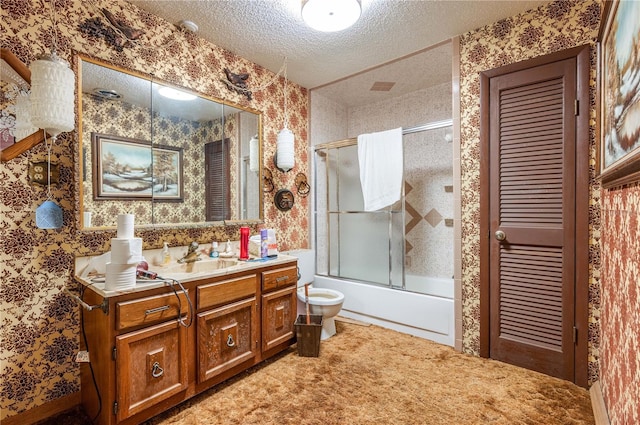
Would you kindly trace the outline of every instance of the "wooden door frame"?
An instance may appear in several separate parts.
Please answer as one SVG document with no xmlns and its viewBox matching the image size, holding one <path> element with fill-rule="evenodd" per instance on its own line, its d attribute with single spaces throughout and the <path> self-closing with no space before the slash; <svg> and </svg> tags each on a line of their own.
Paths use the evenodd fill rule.
<svg viewBox="0 0 640 425">
<path fill-rule="evenodd" d="M 579 113 L 576 119 L 576 193 L 575 226 L 575 325 L 577 329 L 577 341 L 575 347 L 575 369 L 573 382 L 585 388 L 588 386 L 588 365 L 589 271 L 589 175 L 590 129 L 589 125 L 590 105 L 589 99 L 590 45 L 581 46 L 489 70 L 480 73 L 480 252 L 480 356 L 488 359 L 490 352 L 490 276 L 489 270 L 490 252 L 489 246 L 490 230 L 489 204 L 490 188 L 489 147 L 490 123 L 489 90 L 492 77 L 572 58 L 576 58 L 577 72 L 576 76 L 577 88 L 576 98 L 579 103 Z"/>
</svg>

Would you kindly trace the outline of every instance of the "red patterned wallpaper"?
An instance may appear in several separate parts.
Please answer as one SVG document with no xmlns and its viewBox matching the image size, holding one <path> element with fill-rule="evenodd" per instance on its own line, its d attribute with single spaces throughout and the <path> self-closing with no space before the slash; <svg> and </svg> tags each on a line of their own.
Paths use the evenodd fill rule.
<svg viewBox="0 0 640 425">
<path fill-rule="evenodd" d="M 45 189 L 28 184 L 29 161 L 44 160 L 46 153 L 42 144 L 13 160 L 0 164 L 0 197 L 2 201 L 0 217 L 0 321 L 0 420 L 77 392 L 80 388 L 79 370 L 72 360 L 79 347 L 79 323 L 78 306 L 61 290 L 71 284 L 75 257 L 106 252 L 115 231 L 79 232 L 75 226 L 79 220 L 77 171 L 78 133 L 70 132 L 61 135 L 52 150 L 52 161 L 60 164 L 60 183 L 52 188 L 53 199 L 64 209 L 64 226 L 59 230 L 46 231 L 35 228 L 34 211 L 46 198 Z M 175 26 L 122 0 L 55 0 L 57 14 L 58 54 L 72 63 L 72 68 L 77 71 L 74 53 L 79 52 L 128 69 L 154 75 L 158 78 L 243 107 L 262 112 L 263 166 L 271 169 L 275 190 L 264 194 L 263 208 L 266 226 L 276 228 L 281 249 L 308 248 L 308 198 L 297 198 L 295 207 L 286 213 L 276 210 L 272 197 L 279 188 L 287 188 L 295 192 L 295 177 L 298 172 L 309 173 L 307 156 L 308 90 L 291 83 L 287 85 L 289 127 L 295 135 L 296 166 L 286 175 L 274 168 L 272 159 L 278 133 L 284 124 L 283 77 L 263 90 L 255 92 L 252 100 L 229 90 L 223 81 L 225 66 L 237 73 L 250 73 L 250 87 L 262 87 L 274 78 L 274 73 L 179 29 Z M 23 0 L 3 0 L 0 21 L 1 43 L 27 64 L 52 47 L 50 1 Z M 136 232 L 144 239 L 144 249 L 161 248 L 164 240 L 172 246 L 188 245 L 189 241 L 209 242 L 213 240 L 239 239 L 239 223 L 227 226 L 146 230 Z M 143 33 L 137 40 L 128 41 L 118 34 L 111 34 L 121 48 L 115 48 L 94 32 L 97 25 L 106 25 L 102 7 L 118 19 Z"/>
<path fill-rule="evenodd" d="M 611 423 L 622 425 L 640 424 L 640 183 L 620 189 L 605 190 L 603 194 L 602 260 L 601 365 L 600 372 L 603 392 Z"/>
</svg>

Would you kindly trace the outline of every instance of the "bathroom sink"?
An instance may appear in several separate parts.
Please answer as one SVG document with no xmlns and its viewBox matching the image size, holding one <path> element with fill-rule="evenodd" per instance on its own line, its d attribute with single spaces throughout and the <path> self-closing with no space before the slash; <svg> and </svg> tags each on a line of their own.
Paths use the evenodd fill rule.
<svg viewBox="0 0 640 425">
<path fill-rule="evenodd" d="M 219 258 L 217 259 L 202 259 L 198 261 L 187 263 L 176 263 L 163 267 L 158 270 L 159 274 L 165 275 L 179 273 L 196 274 L 201 274 L 210 273 L 236 266 L 238 263 L 238 259 L 223 259 Z"/>
</svg>

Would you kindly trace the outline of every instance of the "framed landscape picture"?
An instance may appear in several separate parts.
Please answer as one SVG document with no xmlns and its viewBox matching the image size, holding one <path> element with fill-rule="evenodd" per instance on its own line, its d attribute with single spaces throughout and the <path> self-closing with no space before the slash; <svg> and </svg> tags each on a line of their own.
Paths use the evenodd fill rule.
<svg viewBox="0 0 640 425">
<path fill-rule="evenodd" d="M 134 139 L 96 133 L 92 133 L 93 173 L 94 199 L 99 200 L 115 199 L 120 200 L 131 200 L 150 199 L 166 201 L 183 201 L 182 162 L 182 148 L 166 146 L 152 146 L 150 142 Z"/>
<path fill-rule="evenodd" d="M 624 0 L 606 1 L 599 37 L 599 80 L 600 102 L 599 106 L 600 126 L 600 171 L 603 187 L 619 186 L 640 180 L 640 54 L 640 5 L 639 1 Z"/>
</svg>

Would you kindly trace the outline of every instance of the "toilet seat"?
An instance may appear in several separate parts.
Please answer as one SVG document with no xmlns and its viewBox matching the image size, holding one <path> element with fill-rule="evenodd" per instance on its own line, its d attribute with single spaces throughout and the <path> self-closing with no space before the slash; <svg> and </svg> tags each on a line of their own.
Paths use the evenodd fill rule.
<svg viewBox="0 0 640 425">
<path fill-rule="evenodd" d="M 321 305 L 335 305 L 343 302 L 344 298 L 344 294 L 334 290 L 323 288 L 314 288 L 310 287 L 308 291 L 309 299 L 310 304 Z M 298 293 L 302 296 L 301 300 L 304 301 L 305 294 L 304 293 L 304 288 L 300 288 Z"/>
</svg>

